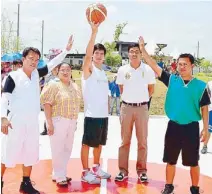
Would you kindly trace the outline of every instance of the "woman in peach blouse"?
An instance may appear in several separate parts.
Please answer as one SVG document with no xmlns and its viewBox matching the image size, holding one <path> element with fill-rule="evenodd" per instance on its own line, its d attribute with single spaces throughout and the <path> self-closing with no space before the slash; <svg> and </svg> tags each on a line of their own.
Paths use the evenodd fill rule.
<svg viewBox="0 0 212 194">
<path fill-rule="evenodd" d="M 66 177 L 67 173 L 67 165 L 71 154 L 73 143 L 74 137 L 74 133 L 76 129 L 78 115 L 80 107 L 81 93 L 76 84 L 71 79 L 71 66 L 66 63 L 61 63 L 58 67 L 58 78 L 61 80 L 58 82 L 51 82 L 46 85 L 43 90 L 41 94 L 41 102 L 44 107 L 45 114 L 47 123 L 48 133 L 50 137 L 51 150 L 52 154 L 52 162 L 53 170 L 52 179 L 56 181 L 59 186 L 68 186 L 68 182 L 72 179 Z"/>
</svg>

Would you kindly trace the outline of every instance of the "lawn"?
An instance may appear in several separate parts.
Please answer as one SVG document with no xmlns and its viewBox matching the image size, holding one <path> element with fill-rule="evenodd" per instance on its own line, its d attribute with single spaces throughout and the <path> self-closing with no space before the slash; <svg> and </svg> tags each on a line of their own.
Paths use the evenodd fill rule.
<svg viewBox="0 0 212 194">
<path fill-rule="evenodd" d="M 157 82 L 155 86 L 155 91 L 153 95 L 152 102 L 151 100 L 150 114 L 153 115 L 165 115 L 164 110 L 164 103 L 167 89 L 165 85 L 161 82 L 157 80 Z M 81 89 L 81 77 L 82 73 L 81 71 L 73 70 L 72 69 L 72 74 L 73 78 L 75 81 L 80 87 Z M 198 74 L 194 76 L 206 82 L 207 82 L 212 80 L 212 74 L 207 74 L 207 75 L 203 73 L 198 73 Z M 110 80 L 112 79 L 115 74 L 114 74 L 110 72 L 106 72 L 109 79 Z M 81 107 L 81 111 L 83 111 L 83 102 L 82 100 Z"/>
</svg>

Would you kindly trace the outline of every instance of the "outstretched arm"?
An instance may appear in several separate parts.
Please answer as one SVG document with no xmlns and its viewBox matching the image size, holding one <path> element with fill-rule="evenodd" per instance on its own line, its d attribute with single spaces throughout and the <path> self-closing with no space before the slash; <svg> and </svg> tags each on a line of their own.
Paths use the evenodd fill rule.
<svg viewBox="0 0 212 194">
<path fill-rule="evenodd" d="M 146 62 L 159 77 L 161 77 L 162 71 L 162 70 L 157 64 L 155 60 L 151 58 L 145 49 L 145 47 L 144 40 L 142 36 L 140 36 L 139 39 L 139 46 L 145 61 L 146 61 Z"/>
<path fill-rule="evenodd" d="M 64 52 L 62 52 L 50 61 L 47 65 L 48 66 L 45 66 L 41 68 L 38 69 L 39 76 L 42 77 L 46 75 L 50 72 L 58 65 L 64 60 L 67 54 L 71 49 L 73 44 L 73 36 L 71 35 L 69 39 L 65 50 L 62 51 Z"/>
<path fill-rule="evenodd" d="M 89 42 L 86 49 L 86 53 L 83 65 L 83 75 L 84 79 L 86 79 L 91 75 L 92 69 L 91 65 L 93 52 L 94 48 L 95 41 L 98 30 L 98 28 L 100 24 L 95 24 L 91 22 L 90 25 L 92 30 L 92 34 L 91 34 Z"/>
</svg>

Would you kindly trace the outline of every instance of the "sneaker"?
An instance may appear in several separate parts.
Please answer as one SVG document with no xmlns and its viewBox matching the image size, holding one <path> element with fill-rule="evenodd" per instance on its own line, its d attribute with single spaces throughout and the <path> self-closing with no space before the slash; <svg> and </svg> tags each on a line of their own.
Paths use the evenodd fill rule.
<svg viewBox="0 0 212 194">
<path fill-rule="evenodd" d="M 72 178 L 68 177 L 66 177 L 66 180 L 68 183 L 72 181 Z M 53 182 L 56 182 L 56 179 L 52 179 Z"/>
<path fill-rule="evenodd" d="M 171 184 L 166 184 L 164 190 L 163 189 L 161 193 L 164 194 L 174 194 L 173 190 L 174 192 L 174 186 Z"/>
<path fill-rule="evenodd" d="M 104 172 L 101 168 L 99 164 L 97 167 L 93 167 L 92 169 L 92 173 L 98 177 L 102 179 L 108 179 L 112 176 L 108 173 L 106 172 Z"/>
<path fill-rule="evenodd" d="M 199 189 L 199 187 L 193 186 L 190 187 L 191 194 L 200 194 Z"/>
<path fill-rule="evenodd" d="M 115 177 L 115 181 L 119 181 L 119 182 L 123 181 L 129 177 L 122 172 L 118 172 L 120 173 Z"/>
<path fill-rule="evenodd" d="M 86 182 L 90 184 L 101 184 L 101 179 L 100 179 L 94 175 L 91 171 L 86 171 L 82 173 L 81 181 L 84 182 Z"/>
<path fill-rule="evenodd" d="M 2 180 L 1 182 L 1 194 L 3 191 L 3 186 L 4 182 Z"/>
<path fill-rule="evenodd" d="M 207 152 L 207 145 L 204 145 L 201 151 L 202 154 L 206 154 Z"/>
<path fill-rule="evenodd" d="M 25 194 L 40 194 L 40 192 L 33 188 L 32 183 L 31 181 L 24 181 L 26 182 L 21 182 L 20 188 L 20 192 L 24 193 Z"/>
<path fill-rule="evenodd" d="M 139 175 L 138 179 L 143 183 L 146 182 L 148 182 L 148 178 L 146 174 L 147 173 L 141 173 L 143 174 Z"/>
</svg>

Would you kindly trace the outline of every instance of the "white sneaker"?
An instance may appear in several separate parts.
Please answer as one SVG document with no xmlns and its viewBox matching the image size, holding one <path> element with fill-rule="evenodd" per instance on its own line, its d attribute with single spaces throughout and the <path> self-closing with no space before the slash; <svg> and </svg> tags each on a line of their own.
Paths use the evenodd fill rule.
<svg viewBox="0 0 212 194">
<path fill-rule="evenodd" d="M 101 179 L 100 179 L 94 175 L 91 171 L 87 171 L 82 173 L 81 181 L 86 182 L 90 184 L 101 184 Z"/>
<path fill-rule="evenodd" d="M 105 172 L 101 169 L 100 165 L 96 167 L 93 167 L 92 169 L 92 173 L 98 177 L 102 179 L 109 179 L 111 176 L 109 173 Z"/>
</svg>

